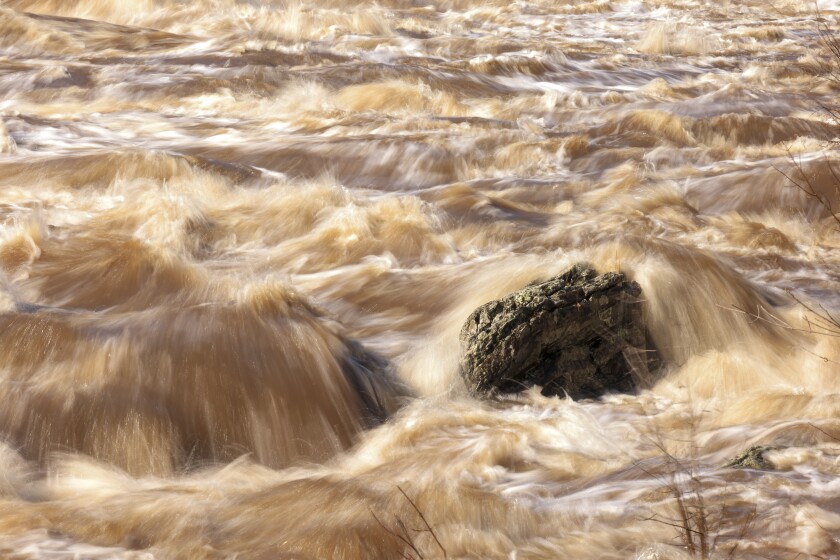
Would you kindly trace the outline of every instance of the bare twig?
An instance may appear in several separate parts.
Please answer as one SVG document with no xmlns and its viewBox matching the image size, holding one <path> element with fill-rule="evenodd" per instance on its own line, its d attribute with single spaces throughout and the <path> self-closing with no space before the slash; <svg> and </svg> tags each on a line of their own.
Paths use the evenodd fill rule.
<svg viewBox="0 0 840 560">
<path fill-rule="evenodd" d="M 815 316 L 813 322 L 808 316 L 804 317 L 807 328 L 796 327 L 769 312 L 766 308 L 758 306 L 755 313 L 734 305 L 728 307 L 720 306 L 726 309 L 743 314 L 755 322 L 759 321 L 793 332 L 824 336 L 832 338 L 840 338 L 840 321 L 823 306 L 819 305 L 820 312 L 810 306 L 793 294 L 791 290 L 786 290 L 793 300 L 804 309 Z M 825 362 L 840 365 L 839 361 L 833 360 L 800 345 L 799 349 Z"/>
<path fill-rule="evenodd" d="M 830 215 L 835 222 L 840 226 L 840 215 L 834 208 L 831 198 L 819 191 L 811 180 L 808 173 L 803 166 L 801 154 L 798 158 L 791 150 L 790 146 L 786 146 L 786 150 L 788 159 L 796 171 L 797 178 L 774 165 L 773 168 L 778 172 L 796 188 L 810 198 L 818 202 Z M 826 164 L 829 171 L 835 179 L 835 195 L 840 187 L 840 180 L 827 156 L 823 155 L 823 159 Z"/>
<path fill-rule="evenodd" d="M 412 536 L 412 532 L 417 533 L 421 533 L 425 532 L 429 533 L 441 552 L 445 560 L 448 558 L 448 553 L 431 525 L 422 511 L 417 505 L 415 501 L 409 496 L 401 486 L 397 486 L 397 489 L 411 506 L 421 520 L 424 527 L 419 529 L 408 527 L 402 518 L 396 515 L 393 516 L 398 531 L 385 525 L 372 510 L 368 508 L 371 515 L 376 522 L 384 531 L 410 549 L 414 553 L 404 552 L 399 555 L 406 560 L 426 560 L 423 554 Z"/>
<path fill-rule="evenodd" d="M 757 517 L 757 507 L 754 505 L 750 514 L 742 525 L 739 533 L 734 543 L 727 556 L 727 560 L 731 560 L 740 545 L 740 543 L 746 536 L 749 530 Z"/>
<path fill-rule="evenodd" d="M 837 437 L 827 432 L 821 428 L 812 423 L 809 422 L 808 425 L 813 428 L 835 441 L 840 441 L 840 438 Z"/>
<path fill-rule="evenodd" d="M 421 519 L 427 530 L 431 535 L 442 552 L 445 560 L 448 558 L 446 549 L 444 548 L 434 530 L 420 509 L 412 499 L 408 495 L 399 484 L 397 488 L 413 508 Z"/>
<path fill-rule="evenodd" d="M 656 426 L 651 425 L 648 435 L 653 446 L 660 451 L 665 461 L 661 467 L 652 468 L 639 461 L 635 466 L 650 477 L 663 483 L 663 489 L 670 494 L 675 511 L 673 517 L 654 512 L 644 521 L 652 521 L 677 530 L 676 538 L 687 553 L 693 557 L 702 560 L 720 557 L 720 549 L 725 546 L 726 558 L 733 559 L 758 516 L 756 506 L 751 507 L 751 511 L 738 513 L 729 507 L 725 499 L 721 502 L 718 498 L 709 498 L 720 494 L 709 494 L 704 487 L 704 482 L 695 471 L 697 464 L 696 454 L 699 446 L 693 444 L 691 454 L 687 457 L 679 457 L 667 449 L 664 436 Z M 688 419 L 689 441 L 697 443 L 700 412 L 692 410 Z M 666 440 L 671 441 L 676 439 L 669 435 Z M 724 496 L 729 495 L 724 488 Z"/>
<path fill-rule="evenodd" d="M 423 556 L 411 540 L 410 535 L 403 536 L 388 528 L 376 515 L 370 508 L 368 508 L 370 513 L 379 526 L 389 534 L 403 543 L 416 553 L 418 559 L 423 560 Z M 405 558 L 409 559 L 413 557 L 405 555 L 401 555 Z"/>
<path fill-rule="evenodd" d="M 760 308 L 755 312 L 748 311 L 736 305 L 733 305 L 725 308 L 745 315 L 756 321 L 761 321 L 780 328 L 794 332 L 800 332 L 810 334 L 815 334 L 838 338 L 840 338 L 840 324 L 834 322 L 833 316 L 826 311 L 818 312 L 798 298 L 790 292 L 788 292 L 794 300 L 802 307 L 816 316 L 818 318 L 813 321 L 806 317 L 807 328 L 796 327 L 772 314 L 764 308 Z"/>
</svg>

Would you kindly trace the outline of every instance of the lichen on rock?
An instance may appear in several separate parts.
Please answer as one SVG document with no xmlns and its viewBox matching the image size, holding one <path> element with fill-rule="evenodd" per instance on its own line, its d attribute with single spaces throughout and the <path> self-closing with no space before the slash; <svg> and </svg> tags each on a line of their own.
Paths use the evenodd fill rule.
<svg viewBox="0 0 840 560">
<path fill-rule="evenodd" d="M 766 458 L 765 453 L 776 449 L 775 447 L 764 445 L 754 445 L 747 450 L 742 454 L 728 462 L 723 467 L 728 468 L 751 469 L 756 470 L 774 470 L 774 465 Z"/>
</svg>

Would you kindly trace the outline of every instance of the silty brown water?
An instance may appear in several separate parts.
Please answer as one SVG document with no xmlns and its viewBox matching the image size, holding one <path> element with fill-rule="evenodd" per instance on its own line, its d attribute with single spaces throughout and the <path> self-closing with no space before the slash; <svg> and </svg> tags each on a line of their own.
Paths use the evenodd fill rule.
<svg viewBox="0 0 840 560">
<path fill-rule="evenodd" d="M 826 202 L 838 204 L 833 167 L 837 127 L 820 108 L 840 105 L 819 38 L 815 7 L 798 2 L 602 1 L 381 1 L 374 4 L 314 1 L 6 0 L 0 3 L 0 306 L 0 429 L 6 442 L 0 453 L 0 549 L 19 558 L 617 558 L 686 558 L 692 551 L 722 558 L 823 558 L 837 553 L 840 385 L 838 338 L 814 333 L 814 320 L 839 308 L 840 238 L 827 207 L 789 184 L 799 165 Z M 666 366 L 650 390 L 578 403 L 531 392 L 495 402 L 471 399 L 458 375 L 458 332 L 473 308 L 584 260 L 640 283 L 651 337 Z M 721 467 L 752 445 L 765 445 L 770 472 Z M 360 354 L 354 340 L 392 362 L 390 372 Z M 833 30 L 840 5 L 820 1 L 824 25 Z M 680 503 L 694 532 L 686 543 Z M 368 431 L 382 413 L 395 416 Z"/>
</svg>

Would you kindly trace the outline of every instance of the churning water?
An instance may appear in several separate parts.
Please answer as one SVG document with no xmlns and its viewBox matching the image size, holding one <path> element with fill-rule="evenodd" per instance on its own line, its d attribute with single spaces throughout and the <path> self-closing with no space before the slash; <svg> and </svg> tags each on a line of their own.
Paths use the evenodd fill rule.
<svg viewBox="0 0 840 560">
<path fill-rule="evenodd" d="M 751 0 L 385 0 L 363 5 L 342 0 L 3 0 L 0 14 L 0 435 L 0 553 L 18 558 L 505 559 L 828 558 L 840 550 L 840 338 L 825 320 L 840 309 L 840 235 L 828 207 L 838 208 L 837 126 L 822 108 L 840 107 L 840 91 L 818 29 L 832 29 L 840 6 L 821 1 L 822 24 L 808 2 Z M 460 327 L 474 307 L 581 261 L 627 274 L 642 286 L 648 325 L 665 366 L 647 391 L 580 402 L 528 393 L 492 402 L 469 398 L 457 373 Z M 755 444 L 765 446 L 763 471 L 722 466 Z M 391 362 L 390 370 L 364 367 L 370 357 L 355 341 Z M 821 201 L 791 185 L 803 173 Z"/>
</svg>

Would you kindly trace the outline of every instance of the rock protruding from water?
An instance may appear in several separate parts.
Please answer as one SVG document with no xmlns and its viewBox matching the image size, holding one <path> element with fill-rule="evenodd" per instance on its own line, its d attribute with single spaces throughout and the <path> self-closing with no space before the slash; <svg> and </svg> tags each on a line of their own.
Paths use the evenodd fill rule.
<svg viewBox="0 0 840 560">
<path fill-rule="evenodd" d="M 657 363 L 655 352 L 646 350 L 647 338 L 643 320 L 640 286 L 618 273 L 597 274 L 590 266 L 578 264 L 564 274 L 545 282 L 527 287 L 481 306 L 471 314 L 461 331 L 462 355 L 460 365 L 462 376 L 472 394 L 505 393 L 518 392 L 535 385 L 541 386 L 544 395 L 568 395 L 575 399 L 598 397 L 607 392 L 630 392 L 647 382 L 648 373 Z"/>
<path fill-rule="evenodd" d="M 774 466 L 772 462 L 768 460 L 765 454 L 769 451 L 776 451 L 776 447 L 764 445 L 754 445 L 737 457 L 728 462 L 723 466 L 726 468 L 750 469 L 755 470 L 763 470 L 767 471 L 774 470 Z"/>
</svg>

